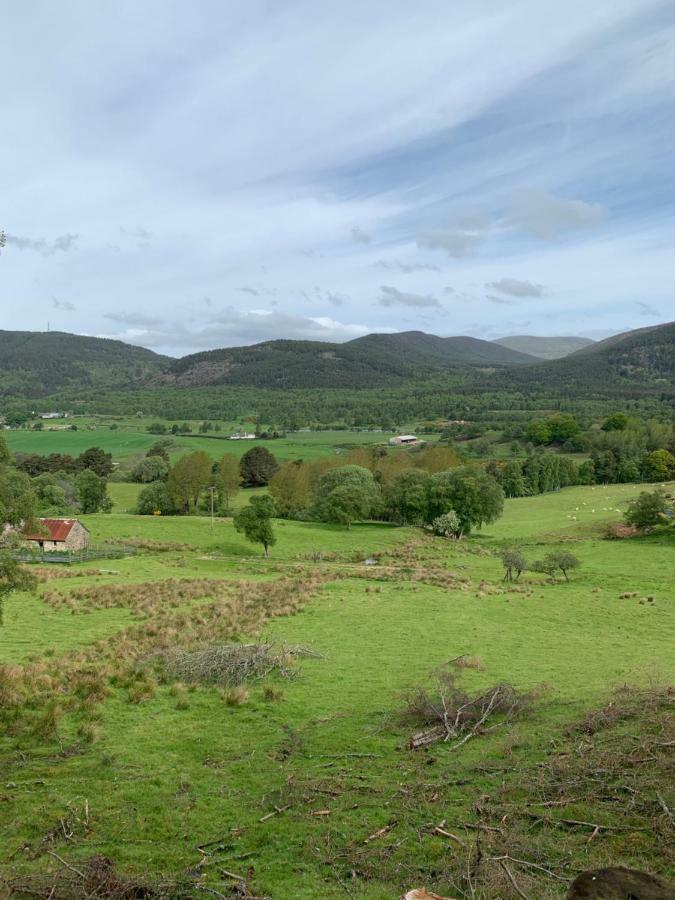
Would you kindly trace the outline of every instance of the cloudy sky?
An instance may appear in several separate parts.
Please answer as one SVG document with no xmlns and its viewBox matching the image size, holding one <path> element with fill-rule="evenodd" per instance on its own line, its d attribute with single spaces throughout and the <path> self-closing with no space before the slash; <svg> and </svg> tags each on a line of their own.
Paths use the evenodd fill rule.
<svg viewBox="0 0 675 900">
<path fill-rule="evenodd" d="M 1 33 L 0 227 L 8 238 L 0 256 L 0 328 L 58 330 L 117 337 L 173 354 L 282 337 L 342 341 L 372 331 L 416 329 L 489 338 L 515 333 L 600 335 L 672 319 L 675 293 L 675 4 L 670 0 L 415 0 L 346 0 L 332 4 L 301 0 L 121 0 L 107 5 L 84 0 L 34 0 L 4 6 Z"/>
</svg>

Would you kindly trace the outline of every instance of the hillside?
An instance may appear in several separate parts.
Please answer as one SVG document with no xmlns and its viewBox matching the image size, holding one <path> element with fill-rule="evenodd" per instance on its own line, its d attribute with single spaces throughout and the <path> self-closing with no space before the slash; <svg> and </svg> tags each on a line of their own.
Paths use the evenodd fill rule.
<svg viewBox="0 0 675 900">
<path fill-rule="evenodd" d="M 406 332 L 399 334 L 372 334 L 341 344 L 305 341 L 276 340 L 245 347 L 213 350 L 187 356 L 170 364 L 164 373 L 155 380 L 159 383 L 180 386 L 241 385 L 265 388 L 322 388 L 331 387 L 354 388 L 384 386 L 397 382 L 433 377 L 461 367 L 521 365 L 534 362 L 533 358 L 486 341 L 468 337 L 443 338 L 418 332 Z"/>
<path fill-rule="evenodd" d="M 503 374 L 503 387 L 526 389 L 535 385 L 539 388 L 573 392 L 582 390 L 599 391 L 609 388 L 621 388 L 627 395 L 645 389 L 672 391 L 675 377 L 675 322 L 623 333 L 583 348 L 564 358 L 550 361 L 531 367 L 524 371 L 513 368 Z"/>
<path fill-rule="evenodd" d="M 565 357 L 583 348 L 592 347 L 595 342 L 588 338 L 576 336 L 550 336 L 514 335 L 498 339 L 494 343 L 541 359 L 550 360 Z"/>
<path fill-rule="evenodd" d="M 371 334 L 352 340 L 349 345 L 371 353 L 385 351 L 393 352 L 400 358 L 401 354 L 412 357 L 454 365 L 515 365 L 533 363 L 535 360 L 532 355 L 505 347 L 501 347 L 496 343 L 468 336 L 441 337 L 416 331 L 389 334 Z"/>
<path fill-rule="evenodd" d="M 39 397 L 69 388 L 80 389 L 103 387 L 111 389 L 123 389 L 142 384 L 164 367 L 169 359 L 144 348 L 129 345 L 119 341 L 77 335 L 61 332 L 34 332 L 0 331 L 0 395 L 23 395 L 29 397 Z"/>
</svg>

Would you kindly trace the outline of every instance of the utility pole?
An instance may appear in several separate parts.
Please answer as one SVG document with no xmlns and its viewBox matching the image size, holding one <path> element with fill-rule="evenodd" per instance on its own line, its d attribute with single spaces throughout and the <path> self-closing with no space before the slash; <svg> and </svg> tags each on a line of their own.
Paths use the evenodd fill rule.
<svg viewBox="0 0 675 900">
<path fill-rule="evenodd" d="M 209 487 L 210 494 L 211 516 L 211 529 L 214 525 L 214 495 L 215 489 L 214 485 Z"/>
</svg>

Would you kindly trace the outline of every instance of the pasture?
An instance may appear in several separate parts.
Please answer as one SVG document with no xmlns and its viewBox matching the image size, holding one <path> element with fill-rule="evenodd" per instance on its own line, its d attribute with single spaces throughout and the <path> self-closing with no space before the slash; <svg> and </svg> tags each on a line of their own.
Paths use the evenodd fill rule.
<svg viewBox="0 0 675 900">
<path fill-rule="evenodd" d="M 115 423 L 117 427 L 111 429 L 110 424 L 87 420 L 86 425 L 78 422 L 78 431 L 72 431 L 59 425 L 50 431 L 48 427 L 40 431 L 22 429 L 3 432 L 11 453 L 33 453 L 45 455 L 56 452 L 77 456 L 89 447 L 96 446 L 111 454 L 117 464 L 129 464 L 142 456 L 156 441 L 168 441 L 167 449 L 172 461 L 187 453 L 199 450 L 209 453 L 215 460 L 227 453 L 239 457 L 254 445 L 265 445 L 279 460 L 298 459 L 308 460 L 348 452 L 357 447 L 389 441 L 390 433 L 359 431 L 349 432 L 343 431 L 294 432 L 285 437 L 273 440 L 247 440 L 233 441 L 228 439 L 229 429 L 217 435 L 153 435 L 146 430 L 151 421 Z M 436 436 L 430 435 L 428 440 L 436 440 Z M 199 424 L 193 422 L 196 432 Z"/>
<path fill-rule="evenodd" d="M 0 633 L 0 692 L 7 732 L 1 739 L 0 876 L 33 888 L 47 871 L 71 877 L 98 854 L 112 859 L 121 874 L 179 885 L 183 896 L 269 896 L 273 898 L 392 898 L 421 885 L 448 897 L 515 897 L 519 895 L 497 860 L 507 853 L 510 874 L 526 897 L 561 898 L 576 871 L 609 862 L 666 872 L 673 869 L 668 822 L 656 795 L 672 810 L 675 798 L 662 770 L 668 743 L 661 688 L 675 676 L 675 546 L 661 535 L 614 542 L 601 539 L 602 524 L 617 520 L 640 485 L 582 488 L 508 501 L 503 519 L 461 543 L 435 538 L 419 530 L 378 524 L 343 527 L 297 522 L 275 522 L 278 543 L 268 561 L 224 519 L 132 517 L 120 511 L 132 498 L 125 485 L 114 485 L 115 513 L 84 518 L 96 541 L 137 539 L 140 553 L 101 569 L 75 565 L 70 575 L 42 582 L 36 594 L 10 597 Z M 420 751 L 405 749 L 415 728 L 401 719 L 405 694 L 435 685 L 436 673 L 458 657 L 475 661 L 456 672 L 469 693 L 503 682 L 537 694 L 521 718 L 496 723 L 461 746 L 442 741 Z M 177 648 L 262 638 L 280 646 L 309 648 L 313 655 L 297 660 L 292 679 L 276 674 L 247 684 L 238 696 L 211 684 L 186 685 L 159 673 L 152 662 L 168 641 Z M 531 561 L 564 544 L 582 563 L 567 582 L 528 571 L 517 585 L 505 585 L 497 549 L 517 545 Z M 574 730 L 589 710 L 605 710 L 617 687 L 635 688 L 612 699 L 626 714 L 591 732 Z M 640 768 L 617 771 L 600 792 L 592 787 L 596 771 L 615 763 L 645 757 Z M 570 766 L 570 788 L 551 793 Z M 478 838 L 484 861 L 474 870 Z"/>
</svg>

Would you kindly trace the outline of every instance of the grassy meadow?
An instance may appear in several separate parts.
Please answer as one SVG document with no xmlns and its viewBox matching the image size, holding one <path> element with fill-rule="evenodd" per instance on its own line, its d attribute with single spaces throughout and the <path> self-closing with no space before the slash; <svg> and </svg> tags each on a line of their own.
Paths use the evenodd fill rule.
<svg viewBox="0 0 675 900">
<path fill-rule="evenodd" d="M 546 495 L 507 501 L 503 518 L 461 543 L 434 538 L 420 530 L 371 523 L 345 528 L 312 523 L 276 522 L 277 544 L 267 561 L 233 529 L 230 519 L 130 517 L 133 486 L 116 484 L 113 514 L 83 517 L 95 540 L 140 540 L 139 554 L 101 567 L 74 566 L 41 582 L 35 595 L 14 595 L 7 603 L 0 639 L 0 697 L 9 710 L 0 744 L 0 877 L 33 889 L 46 872 L 82 870 L 92 856 L 108 856 L 125 875 L 171 882 L 175 896 L 353 897 L 389 899 L 422 885 L 447 897 L 519 897 L 500 860 L 506 855 L 521 897 L 562 898 L 576 872 L 612 862 L 667 873 L 673 865 L 667 820 L 656 795 L 672 810 L 675 798 L 664 773 L 663 753 L 674 737 L 663 730 L 663 691 L 675 674 L 675 546 L 659 535 L 618 541 L 602 540 L 602 525 L 617 519 L 642 486 L 577 487 Z M 454 671 L 469 694 L 503 683 L 533 694 L 529 708 L 461 745 L 443 741 L 413 752 L 405 744 L 419 727 L 401 717 L 409 694 L 435 685 L 437 671 Z M 293 678 L 274 673 L 237 693 L 205 684 L 186 684 L 157 670 L 156 657 L 169 646 L 260 640 L 313 651 L 293 664 Z M 564 544 L 582 563 L 566 582 L 528 571 L 516 585 L 505 585 L 497 549 L 517 545 L 531 561 Z M 603 710 L 601 725 L 576 727 L 594 710 Z M 620 771 L 612 769 L 622 759 L 641 760 Z M 447 664 L 459 657 L 469 661 L 462 669 Z"/>
<path fill-rule="evenodd" d="M 55 452 L 77 456 L 89 447 L 96 446 L 111 454 L 117 464 L 141 458 L 149 448 L 158 441 L 171 441 L 167 448 L 172 461 L 187 453 L 199 450 L 209 453 L 215 460 L 228 453 L 239 457 L 254 445 L 266 446 L 279 460 L 296 459 L 310 460 L 337 453 L 346 453 L 357 447 L 389 441 L 390 433 L 361 431 L 340 431 L 294 432 L 285 437 L 272 440 L 250 440 L 230 441 L 227 436 L 240 426 L 227 426 L 218 435 L 155 435 L 147 432 L 150 420 L 124 421 L 112 429 L 110 423 L 87 420 L 83 423 L 77 419 L 78 431 L 73 431 L 61 424 L 38 431 L 23 429 L 5 431 L 4 436 L 11 453 L 33 453 L 45 455 Z M 192 423 L 194 431 L 198 431 L 199 423 Z M 429 436 L 430 441 L 437 436 Z"/>
</svg>

